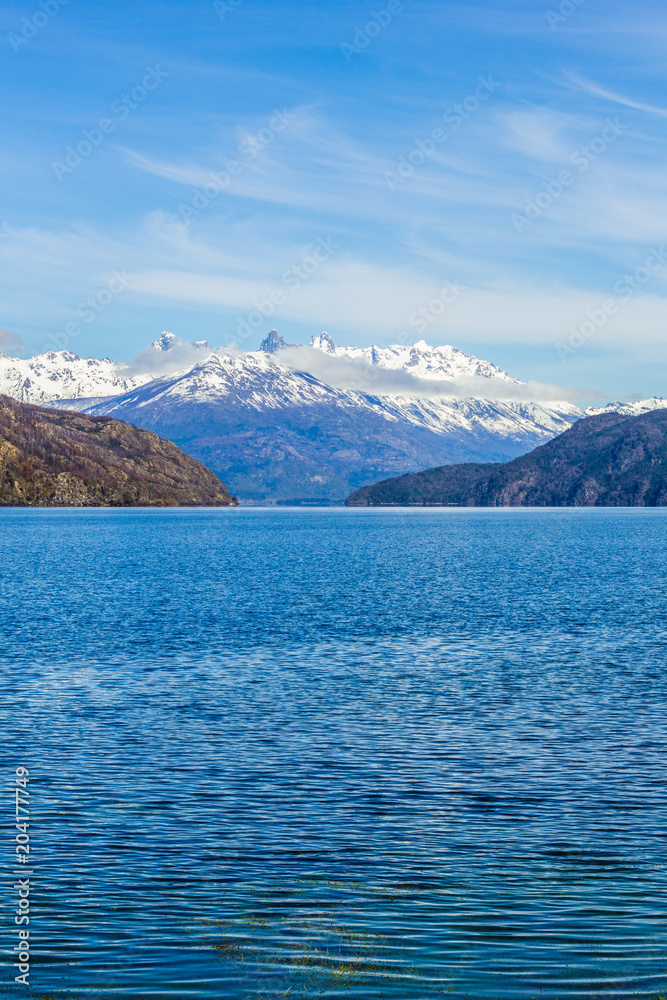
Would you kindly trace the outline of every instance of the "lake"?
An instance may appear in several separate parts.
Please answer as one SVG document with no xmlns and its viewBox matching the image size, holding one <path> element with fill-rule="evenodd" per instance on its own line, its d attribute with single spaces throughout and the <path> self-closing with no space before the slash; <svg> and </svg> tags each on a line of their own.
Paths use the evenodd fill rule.
<svg viewBox="0 0 667 1000">
<path fill-rule="evenodd" d="M 0 510 L 1 720 L 5 815 L 2 822 L 4 954 L 15 944 L 13 788 L 16 767 L 30 770 L 31 997 L 274 998 L 544 998 L 653 997 L 667 988 L 667 510 L 663 509 L 330 509 Z M 2 971 L 4 995 L 27 995 L 8 962 Z"/>
</svg>

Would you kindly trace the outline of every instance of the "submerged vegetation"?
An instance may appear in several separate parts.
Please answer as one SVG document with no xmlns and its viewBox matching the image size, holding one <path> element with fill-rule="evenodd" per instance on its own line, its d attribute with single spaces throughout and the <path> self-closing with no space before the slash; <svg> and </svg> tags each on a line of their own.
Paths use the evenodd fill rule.
<svg viewBox="0 0 667 1000">
<path fill-rule="evenodd" d="M 205 922 L 202 928 L 204 943 L 218 954 L 219 960 L 233 968 L 232 976 L 245 991 L 240 994 L 246 1000 L 268 1000 L 272 998 L 324 998 L 350 994 L 375 998 L 404 996 L 408 980 L 413 988 L 417 979 L 426 991 L 423 995 L 436 997 L 452 992 L 452 986 L 421 972 L 405 957 L 411 950 L 396 932 L 380 933 L 368 928 L 366 918 L 358 911 L 364 897 L 377 896 L 391 903 L 399 896 L 411 894 L 411 888 L 406 886 L 372 888 L 357 882 L 314 878 L 298 880 L 290 889 L 259 890 L 255 912 Z"/>
</svg>

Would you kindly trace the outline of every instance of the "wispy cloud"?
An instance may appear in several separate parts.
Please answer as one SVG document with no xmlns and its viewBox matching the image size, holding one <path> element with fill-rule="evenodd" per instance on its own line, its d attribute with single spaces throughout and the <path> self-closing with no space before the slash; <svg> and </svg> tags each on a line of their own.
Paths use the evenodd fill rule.
<svg viewBox="0 0 667 1000">
<path fill-rule="evenodd" d="M 121 147 L 122 152 L 131 164 L 141 170 L 156 176 L 181 184 L 185 184 L 194 186 L 203 185 L 209 182 L 211 171 L 194 165 L 185 165 L 181 166 L 141 154 L 125 147 Z"/>
<path fill-rule="evenodd" d="M 387 344 L 402 332 L 453 343 L 500 361 L 509 345 L 520 360 L 543 347 L 543 355 L 649 253 L 667 232 L 667 203 L 664 198 L 665 109 L 659 105 L 664 83 L 664 11 L 652 0 L 632 13 L 623 3 L 581 4 L 562 30 L 551 32 L 542 8 L 527 0 L 480 2 L 411 0 L 399 22 L 350 64 L 340 57 L 340 46 L 360 20 L 358 4 L 282 4 L 253 0 L 221 25 L 211 5 L 199 12 L 196 26 L 184 5 L 146 0 L 140 21 L 122 13 L 101 32 L 97 13 L 73 4 L 30 47 L 30 58 L 7 65 L 14 96 L 7 108 L 11 144 L 0 156 L 8 237 L 0 240 L 4 282 L 0 320 L 38 351 L 51 331 L 76 318 L 77 306 L 117 268 L 137 276 L 125 295 L 97 320 L 76 350 L 130 357 L 164 327 L 218 344 L 274 289 L 283 287 L 282 276 L 320 236 L 332 235 L 342 248 L 279 306 L 271 320 L 292 340 L 291 329 L 316 332 L 326 326 L 346 342 Z M 138 116 L 128 116 L 119 145 L 107 142 L 63 192 L 50 183 L 49 162 L 83 129 L 96 128 L 112 95 L 120 93 L 157 59 L 164 59 L 176 86 L 161 89 Z M 665 280 L 658 274 L 586 348 L 619 383 L 625 376 L 616 359 L 632 354 L 664 361 Z M 605 117 L 619 115 L 629 128 L 519 235 L 510 223 L 601 131 Z M 389 190 L 384 175 L 412 154 L 474 86 L 479 74 L 492 74 L 502 85 L 394 190 Z M 193 216 L 179 211 L 219 171 L 251 146 L 277 107 L 291 109 L 296 117 L 275 141 L 263 146 L 224 190 Z M 466 295 L 422 332 L 410 320 L 451 279 L 466 285 Z M 593 382 L 582 350 L 567 376 Z M 33 60 L 49 64 L 49 89 Z"/>
<path fill-rule="evenodd" d="M 271 323 L 298 324 L 317 332 L 324 326 L 360 345 L 372 339 L 384 345 L 402 333 L 461 346 L 472 343 L 492 345 L 551 345 L 613 289 L 614 282 L 641 264 L 653 240 L 657 240 L 667 223 L 667 208 L 661 213 L 649 193 L 660 180 L 652 177 L 644 200 L 638 192 L 623 205 L 622 178 L 618 176 L 614 184 L 600 193 L 598 231 L 617 236 L 627 212 L 627 228 L 647 242 L 631 252 L 617 247 L 610 255 L 607 284 L 602 288 L 585 288 L 575 281 L 513 280 L 510 267 L 492 269 L 482 261 L 439 251 L 428 225 L 422 239 L 416 234 L 412 266 L 367 262 L 357 248 L 342 248 L 309 279 L 293 290 L 276 309 Z M 162 318 L 153 336 L 170 323 L 169 314 L 174 307 L 215 311 L 220 341 L 234 334 L 238 317 L 253 310 L 277 288 L 283 288 L 282 275 L 308 252 L 308 241 L 267 239 L 259 227 L 244 222 L 230 225 L 223 244 L 157 213 L 146 220 L 144 226 L 121 242 L 89 229 L 64 232 L 10 229 L 10 238 L 0 249 L 7 286 L 13 288 L 13 307 L 0 301 L 8 327 L 20 330 L 27 310 L 43 325 L 39 349 L 46 333 L 71 319 L 78 304 L 116 268 L 126 268 L 135 276 L 121 304 L 129 317 L 138 310 L 156 309 Z M 666 268 L 635 296 L 609 324 L 599 342 L 608 345 L 661 345 L 667 323 Z M 415 313 L 436 298 L 446 279 L 465 283 L 466 292 L 425 330 Z M 414 265 L 414 257 L 428 261 L 428 272 Z M 563 215 L 578 211 L 575 203 L 558 209 Z M 56 303 L 66 288 L 65 309 Z M 34 289 L 40 288 L 39 309 L 34 302 Z M 512 240 L 509 230 L 503 239 L 507 248 Z"/>
<path fill-rule="evenodd" d="M 0 328 L 0 350 L 3 351 L 6 349 L 21 350 L 25 347 L 23 340 L 16 334 L 8 330 Z"/>
<path fill-rule="evenodd" d="M 574 116 L 542 107 L 512 111 L 506 115 L 505 121 L 507 126 L 507 144 L 534 159 L 556 162 L 565 161 L 572 151 L 572 142 L 565 137 L 564 133 L 580 123 Z"/>
<path fill-rule="evenodd" d="M 581 91 L 612 102 L 621 106 L 645 112 L 662 117 L 667 117 L 667 109 L 630 98 L 579 76 L 569 73 L 568 77 Z"/>
</svg>

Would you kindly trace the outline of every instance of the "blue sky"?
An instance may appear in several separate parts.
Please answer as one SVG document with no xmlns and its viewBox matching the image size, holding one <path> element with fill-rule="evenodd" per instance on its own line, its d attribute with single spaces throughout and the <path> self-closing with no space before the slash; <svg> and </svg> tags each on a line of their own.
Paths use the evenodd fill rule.
<svg viewBox="0 0 667 1000">
<path fill-rule="evenodd" d="M 254 348 L 272 326 L 297 343 L 325 329 L 340 343 L 446 342 L 494 361 L 520 378 L 572 386 L 616 398 L 667 393 L 667 208 L 665 195 L 667 22 L 658 3 L 630 4 L 584 0 L 477 3 L 382 1 L 321 3 L 256 0 L 121 3 L 43 0 L 1 6 L 2 136 L 0 350 L 27 355 L 63 345 L 77 353 L 129 360 L 165 328 L 184 338 Z"/>
</svg>

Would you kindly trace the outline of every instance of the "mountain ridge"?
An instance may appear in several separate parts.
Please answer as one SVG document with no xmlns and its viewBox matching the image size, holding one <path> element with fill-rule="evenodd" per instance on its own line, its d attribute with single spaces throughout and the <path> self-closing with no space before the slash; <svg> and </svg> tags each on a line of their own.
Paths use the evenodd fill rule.
<svg viewBox="0 0 667 1000">
<path fill-rule="evenodd" d="M 331 357 L 358 360 L 391 371 L 402 370 L 420 379 L 448 382 L 463 377 L 498 379 L 518 385 L 523 384 L 517 379 L 513 378 L 493 363 L 468 354 L 450 345 L 432 347 L 423 340 L 418 341 L 412 346 L 397 344 L 382 348 L 373 345 L 367 348 L 337 346 L 327 333 L 312 337 L 309 344 L 311 348 Z"/>
<path fill-rule="evenodd" d="M 667 409 L 658 409 L 637 415 L 609 412 L 583 418 L 562 434 L 531 452 L 502 465 L 497 463 L 449 465 L 386 480 L 354 491 L 345 502 L 349 506 L 667 506 Z"/>
<path fill-rule="evenodd" d="M 214 352 L 204 340 L 188 344 L 166 331 L 129 366 L 114 366 L 110 360 L 82 359 L 66 351 L 22 361 L 0 357 L 0 390 L 28 402 L 36 395 L 47 407 L 115 417 L 154 431 L 204 463 L 247 502 L 279 502 L 306 498 L 339 503 L 354 489 L 385 478 L 447 463 L 509 461 L 562 432 L 586 413 L 571 403 L 543 403 L 512 398 L 526 387 L 494 365 L 449 346 L 432 348 L 422 340 L 411 347 L 397 344 L 387 348 L 338 347 L 326 333 L 311 339 L 311 348 L 289 344 L 273 329 L 256 352 Z M 655 400 L 632 404 L 611 404 L 647 408 L 662 404 Z M 462 397 L 461 384 L 474 386 L 476 393 Z"/>
<path fill-rule="evenodd" d="M 0 392 L 24 402 L 39 405 L 56 399 L 72 399 L 122 395 L 160 376 L 165 360 L 176 358 L 173 371 L 189 369 L 199 361 L 197 355 L 208 356 L 217 353 L 206 341 L 182 342 L 172 333 L 164 331 L 136 360 L 146 366 L 145 370 L 136 371 L 137 365 L 96 358 L 83 358 L 70 351 L 50 351 L 25 359 L 0 354 Z M 384 348 L 337 347 L 327 334 L 312 337 L 308 346 L 319 353 L 342 359 L 358 361 L 391 371 L 403 370 L 419 379 L 447 382 L 464 375 L 486 378 L 496 378 L 519 385 L 519 380 L 513 379 L 490 362 L 481 360 L 449 346 L 432 348 L 422 340 L 412 347 L 397 345 Z M 288 343 L 273 329 L 262 342 L 258 352 L 247 352 L 247 356 L 279 353 L 284 350 L 301 346 Z M 179 348 L 189 348 L 189 359 L 182 364 Z"/>
<path fill-rule="evenodd" d="M 269 355 L 257 353 L 240 357 L 214 355 L 185 372 L 160 378 L 118 397 L 113 397 L 86 408 L 85 413 L 111 415 L 148 428 L 173 441 L 215 471 L 237 495 L 257 501 L 314 498 L 342 501 L 352 488 L 382 477 L 383 471 L 398 473 L 437 461 L 500 460 L 519 454 L 562 430 L 580 415 L 576 408 L 562 414 L 538 404 L 483 401 L 384 397 L 331 386 L 311 374 L 287 369 Z"/>
</svg>

